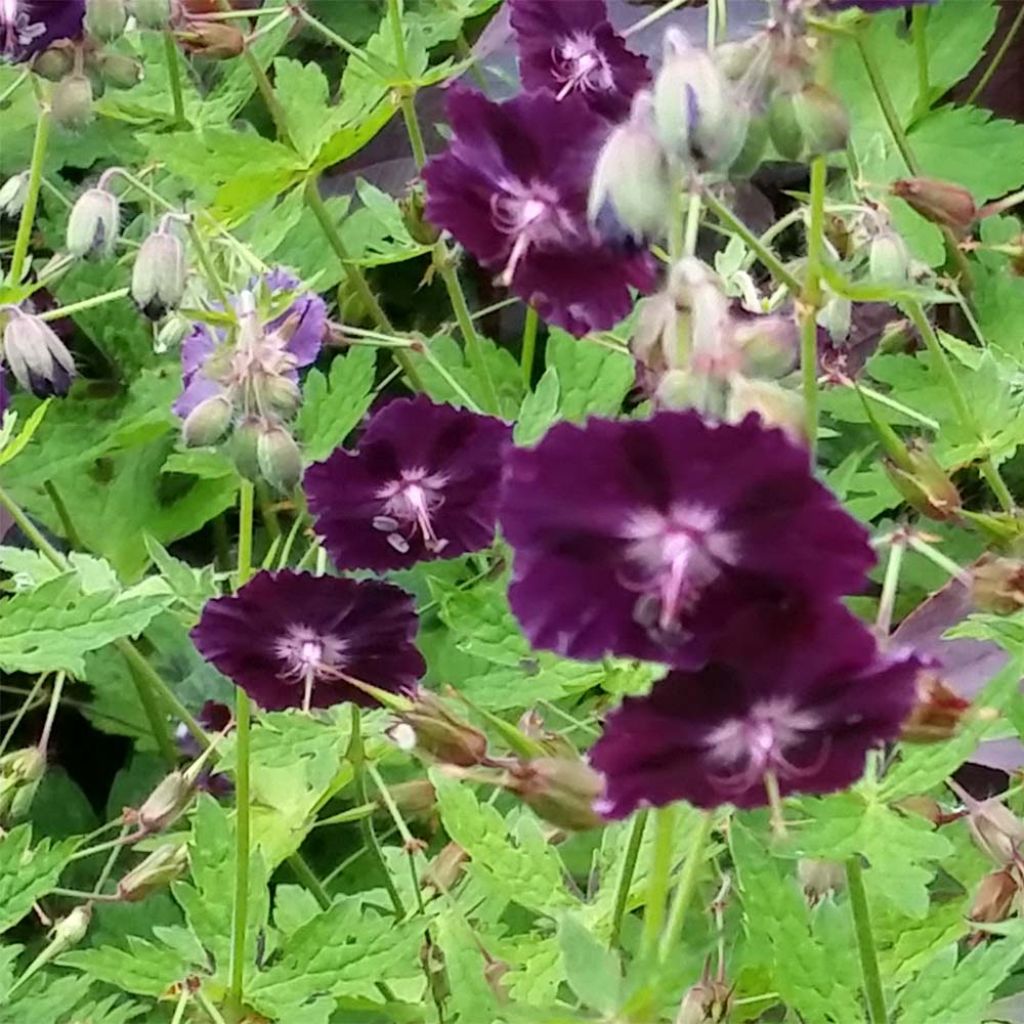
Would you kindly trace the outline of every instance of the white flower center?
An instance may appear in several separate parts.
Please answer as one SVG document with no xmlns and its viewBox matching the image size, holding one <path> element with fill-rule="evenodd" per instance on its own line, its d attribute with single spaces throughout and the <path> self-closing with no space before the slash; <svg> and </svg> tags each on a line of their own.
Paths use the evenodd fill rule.
<svg viewBox="0 0 1024 1024">
<path fill-rule="evenodd" d="M 409 537 L 418 530 L 422 536 L 426 549 L 435 554 L 440 553 L 448 543 L 446 539 L 438 538 L 431 522 L 431 516 L 444 502 L 443 489 L 448 479 L 442 474 L 431 474 L 424 468 L 415 468 L 402 471 L 400 480 L 390 482 L 377 492 L 377 497 L 384 501 L 383 514 L 374 517 L 373 526 L 387 535 L 388 543 L 403 555 L 410 550 Z"/>
<path fill-rule="evenodd" d="M 23 46 L 28 46 L 37 38 L 45 34 L 46 26 L 44 22 L 30 22 L 28 13 L 19 9 L 19 0 L 0 0 L 0 26 L 3 30 L 2 47 L 3 51 L 12 52 L 16 44 Z"/>
<path fill-rule="evenodd" d="M 321 634 L 316 630 L 300 623 L 291 623 L 273 643 L 274 654 L 284 666 L 280 677 L 289 684 L 302 683 L 304 687 L 303 710 L 309 710 L 314 683 L 325 678 L 331 678 L 342 664 L 346 643 L 343 639 L 334 636 Z"/>
<path fill-rule="evenodd" d="M 498 281 L 505 285 L 510 284 L 520 262 L 532 247 L 542 248 L 565 241 L 567 237 L 575 236 L 579 230 L 572 217 L 561 207 L 559 194 L 553 187 L 543 182 L 535 181 L 528 185 L 517 179 L 509 178 L 498 183 L 500 191 L 491 197 L 492 221 L 497 229 L 509 237 L 511 244 L 510 257 Z"/>
<path fill-rule="evenodd" d="M 610 91 L 615 87 L 614 78 L 607 60 L 590 33 L 580 32 L 562 40 L 552 51 L 554 77 L 563 84 L 556 98 L 561 99 L 574 90 L 585 92 Z"/>
</svg>

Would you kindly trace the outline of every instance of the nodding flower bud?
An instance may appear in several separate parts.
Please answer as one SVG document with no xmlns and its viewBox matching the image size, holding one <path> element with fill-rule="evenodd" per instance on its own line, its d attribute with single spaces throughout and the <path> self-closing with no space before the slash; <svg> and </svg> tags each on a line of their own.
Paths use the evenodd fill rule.
<svg viewBox="0 0 1024 1024">
<path fill-rule="evenodd" d="M 938 521 L 948 521 L 957 519 L 961 508 L 961 499 L 957 488 L 946 472 L 934 457 L 928 444 L 921 439 L 912 439 L 905 445 L 905 457 L 885 459 L 883 463 L 887 476 L 910 506 L 928 518 Z"/>
<path fill-rule="evenodd" d="M 172 0 L 130 0 L 130 9 L 140 27 L 146 29 L 160 30 L 168 27 L 173 12 L 172 7 Z"/>
<path fill-rule="evenodd" d="M 793 111 L 802 136 L 805 156 L 813 157 L 844 149 L 849 139 L 850 127 L 849 115 L 842 101 L 829 91 L 815 84 L 808 84 L 793 96 Z"/>
<path fill-rule="evenodd" d="M 28 193 L 29 183 L 29 176 L 26 171 L 12 176 L 6 179 L 0 189 L 0 218 L 14 218 L 18 216 L 23 208 Z"/>
<path fill-rule="evenodd" d="M 747 376 L 761 378 L 779 378 L 785 376 L 795 368 L 798 361 L 799 345 L 799 330 L 795 319 L 792 315 L 751 313 L 734 307 L 730 314 L 730 330 L 733 344 L 742 356 L 742 372 Z"/>
<path fill-rule="evenodd" d="M 892 194 L 904 200 L 920 215 L 933 222 L 960 231 L 968 230 L 977 218 L 978 211 L 972 195 L 967 189 L 953 183 L 929 178 L 908 178 L 895 181 L 891 186 Z"/>
<path fill-rule="evenodd" d="M 91 122 L 93 115 L 93 87 L 87 75 L 77 73 L 66 76 L 55 85 L 51 94 L 51 111 L 55 120 L 63 127 L 73 131 L 81 130 Z"/>
<path fill-rule="evenodd" d="M 983 877 L 975 893 L 968 916 L 971 921 L 982 923 L 993 923 L 1005 920 L 1011 915 L 1015 903 L 1020 902 L 1021 886 L 1015 870 L 1011 866 L 992 872 Z"/>
<path fill-rule="evenodd" d="M 908 284 L 911 262 L 909 252 L 902 238 L 892 230 L 885 230 L 874 237 L 869 244 L 869 270 L 872 283 L 898 286 Z"/>
<path fill-rule="evenodd" d="M 539 817 L 560 829 L 582 831 L 601 826 L 605 823 L 593 806 L 603 790 L 602 777 L 579 758 L 538 758 L 521 762 L 508 770 L 502 783 L 505 788 L 517 794 Z"/>
<path fill-rule="evenodd" d="M 845 871 L 842 862 L 805 858 L 798 861 L 797 868 L 797 876 L 809 904 L 813 906 L 831 893 L 839 891 L 845 884 Z"/>
<path fill-rule="evenodd" d="M 175 308 L 180 304 L 185 291 L 187 272 L 184 247 L 178 236 L 162 227 L 147 237 L 142 244 L 134 262 L 131 286 L 132 297 L 145 316 L 152 320 L 160 320 L 167 311 Z"/>
<path fill-rule="evenodd" d="M 751 379 L 739 373 L 730 378 L 727 417 L 728 422 L 738 423 L 751 413 L 757 414 L 765 425 L 781 429 L 797 446 L 806 446 L 808 442 L 806 431 L 806 407 L 801 394 L 771 381 Z"/>
<path fill-rule="evenodd" d="M 126 55 L 115 53 L 102 53 L 97 60 L 97 69 L 103 82 L 115 89 L 130 89 L 139 83 L 143 78 L 144 70 L 142 63 Z"/>
<path fill-rule="evenodd" d="M 184 421 L 182 428 L 183 441 L 187 447 L 204 447 L 218 444 L 227 433 L 233 417 L 233 407 L 226 395 L 215 395 L 199 403 L 188 415 Z"/>
<path fill-rule="evenodd" d="M 671 206 L 671 184 L 667 159 L 655 131 L 653 97 L 649 91 L 643 90 L 634 95 L 629 119 L 611 131 L 599 155 L 593 175 L 588 202 L 588 219 L 608 241 L 620 243 L 631 240 L 639 244 L 645 239 L 661 237 L 665 233 Z"/>
<path fill-rule="evenodd" d="M 62 951 L 80 942 L 86 936 L 92 915 L 92 909 L 91 904 L 87 903 L 74 908 L 68 915 L 55 923 L 52 933 L 51 947 L 55 953 Z"/>
<path fill-rule="evenodd" d="M 985 554 L 971 568 L 971 594 L 975 606 L 981 610 L 1001 615 L 1008 615 L 1024 607 L 1024 562 L 1018 559 Z"/>
<path fill-rule="evenodd" d="M 274 411 L 287 418 L 293 415 L 301 403 L 301 392 L 297 383 L 287 377 L 278 375 L 266 375 L 260 382 L 258 386 L 261 397 Z"/>
<path fill-rule="evenodd" d="M 297 444 L 287 429 L 280 425 L 268 425 L 258 436 L 256 445 L 257 461 L 261 476 L 278 491 L 284 494 L 290 494 L 294 490 L 302 476 L 302 458 Z"/>
<path fill-rule="evenodd" d="M 956 734 L 965 715 L 970 707 L 970 703 L 948 687 L 939 675 L 926 669 L 919 674 L 917 688 L 917 697 L 909 717 L 903 724 L 901 738 L 906 742 L 928 743 L 945 741 Z"/>
<path fill-rule="evenodd" d="M 487 757 L 487 740 L 485 735 L 470 724 L 454 716 L 435 694 L 421 689 L 413 698 L 411 708 L 398 714 L 399 722 L 388 734 L 401 749 L 418 751 L 442 763 L 464 767 L 479 765 Z"/>
<path fill-rule="evenodd" d="M 107 257 L 111 255 L 118 236 L 120 221 L 120 212 L 118 200 L 112 193 L 101 187 L 95 187 L 89 189 L 81 195 L 72 208 L 68 221 L 66 233 L 66 245 L 69 252 L 78 257 L 92 256 Z"/>
<path fill-rule="evenodd" d="M 85 26 L 89 34 L 102 42 L 111 42 L 123 35 L 127 22 L 127 12 L 124 0 L 86 0 Z"/>
<path fill-rule="evenodd" d="M 32 65 L 33 71 L 40 76 L 52 82 L 58 82 L 67 76 L 72 70 L 74 66 L 74 45 L 68 41 L 60 41 L 36 56 Z"/>
<path fill-rule="evenodd" d="M 26 314 L 14 307 L 7 307 L 11 314 L 3 333 L 3 351 L 7 364 L 20 385 L 40 397 L 66 396 L 76 372 L 73 358 L 61 340 L 44 321 L 33 315 Z"/>
<path fill-rule="evenodd" d="M 125 822 L 137 825 L 141 831 L 148 833 L 161 832 L 176 821 L 191 803 L 195 791 L 194 783 L 185 772 L 175 770 L 168 774 L 157 786 L 138 809 L 126 808 L 123 814 Z"/>
<path fill-rule="evenodd" d="M 231 448 L 231 456 L 240 475 L 246 479 L 257 482 L 260 478 L 260 469 L 257 449 L 258 441 L 264 429 L 264 423 L 259 417 L 246 417 L 236 427 L 233 434 Z"/>
<path fill-rule="evenodd" d="M 177 38 L 187 51 L 193 54 L 215 60 L 232 58 L 242 53 L 245 45 L 244 34 L 232 25 L 220 22 L 191 23 L 183 30 L 177 33 Z"/>
<path fill-rule="evenodd" d="M 135 867 L 120 879 L 117 885 L 117 894 L 122 901 L 129 902 L 139 901 L 152 892 L 167 885 L 182 875 L 189 864 L 187 846 L 183 843 L 167 843 L 160 846 Z"/>
<path fill-rule="evenodd" d="M 691 45 L 683 33 L 676 29 L 670 29 L 665 33 L 664 61 L 654 84 L 654 111 L 658 134 L 666 151 L 680 159 L 692 163 L 700 170 L 724 170 L 734 161 L 742 148 L 746 136 L 749 114 L 739 99 L 736 89 L 706 50 Z"/>
</svg>

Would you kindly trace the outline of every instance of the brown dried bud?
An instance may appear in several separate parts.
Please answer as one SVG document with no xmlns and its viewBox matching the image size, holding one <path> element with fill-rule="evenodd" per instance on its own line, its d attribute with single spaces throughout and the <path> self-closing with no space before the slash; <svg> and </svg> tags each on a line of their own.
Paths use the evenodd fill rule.
<svg viewBox="0 0 1024 1024">
<path fill-rule="evenodd" d="M 894 460 L 886 459 L 883 464 L 888 477 L 909 505 L 926 517 L 939 521 L 949 521 L 957 518 L 961 508 L 960 495 L 955 485 L 931 453 L 930 447 L 921 439 L 912 439 L 906 446 L 906 462 L 898 466 Z"/>
<path fill-rule="evenodd" d="M 706 970 L 704 976 L 686 992 L 674 1024 L 718 1024 L 728 1019 L 732 1004 L 732 988 L 720 979 L 711 979 Z"/>
<path fill-rule="evenodd" d="M 842 863 L 832 861 L 806 858 L 799 861 L 797 867 L 797 876 L 809 904 L 813 906 L 826 896 L 843 888 L 845 884 L 845 871 Z"/>
<path fill-rule="evenodd" d="M 977 218 L 977 209 L 971 193 L 961 186 L 949 182 L 927 178 L 908 178 L 895 181 L 891 187 L 892 194 L 904 200 L 920 215 L 933 222 L 960 231 L 967 231 Z"/>
<path fill-rule="evenodd" d="M 593 806 L 603 790 L 603 782 L 599 774 L 578 758 L 537 758 L 520 763 L 509 770 L 503 782 L 504 787 L 518 795 L 539 817 L 560 829 L 580 831 L 603 826 L 604 822 Z"/>
<path fill-rule="evenodd" d="M 968 918 L 973 921 L 990 923 L 1006 920 L 1010 915 L 1019 892 L 1019 886 L 1011 868 L 1004 868 L 987 874 L 981 881 L 974 896 Z"/>
<path fill-rule="evenodd" d="M 436 695 L 426 690 L 417 693 L 413 700 L 413 707 L 399 716 L 400 721 L 389 733 L 393 741 L 404 750 L 416 750 L 441 762 L 462 767 L 471 767 L 479 764 L 487 755 L 487 740 L 485 735 L 468 723 L 454 716 Z"/>
<path fill-rule="evenodd" d="M 177 32 L 177 39 L 189 53 L 215 60 L 227 59 L 237 56 L 243 52 L 245 44 L 244 34 L 232 25 L 222 22 L 197 22 L 189 24 L 184 30 Z"/>
<path fill-rule="evenodd" d="M 971 567 L 971 596 L 977 608 L 984 611 L 1006 616 L 1024 607 L 1024 564 L 1021 560 L 986 554 Z"/>
<path fill-rule="evenodd" d="M 968 825 L 973 838 L 978 846 L 997 864 L 1006 865 L 1016 862 L 1019 858 L 1019 851 L 1024 838 L 1024 823 L 1003 804 L 996 799 L 969 805 Z"/>
<path fill-rule="evenodd" d="M 429 887 L 443 893 L 451 889 L 461 877 L 469 856 L 463 848 L 454 842 L 449 842 L 429 863 L 421 878 L 421 886 L 425 889 Z"/>
</svg>

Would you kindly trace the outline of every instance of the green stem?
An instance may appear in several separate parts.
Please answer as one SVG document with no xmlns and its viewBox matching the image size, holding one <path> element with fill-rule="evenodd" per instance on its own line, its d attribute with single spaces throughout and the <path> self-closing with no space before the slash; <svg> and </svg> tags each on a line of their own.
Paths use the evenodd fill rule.
<svg viewBox="0 0 1024 1024">
<path fill-rule="evenodd" d="M 298 11 L 299 17 L 349 56 L 360 61 L 384 81 L 389 81 L 398 75 L 397 69 L 382 59 L 354 45 L 336 33 L 309 13 L 304 7 L 300 7 Z"/>
<path fill-rule="evenodd" d="M 915 299 L 906 299 L 903 304 L 923 339 L 928 352 L 946 387 L 955 411 L 963 426 L 982 442 L 984 438 L 978 422 L 953 371 L 947 355 L 920 302 Z M 1014 512 L 1015 502 L 991 454 L 987 454 L 982 463 L 982 472 L 1005 512 Z"/>
<path fill-rule="evenodd" d="M 45 537 L 31 521 L 21 508 L 1 486 L 0 488 L 0 504 L 4 507 L 15 523 L 28 540 L 55 566 L 62 571 L 67 571 L 68 564 L 65 558 Z"/>
<path fill-rule="evenodd" d="M 522 339 L 521 356 L 521 371 L 524 383 L 527 388 L 531 386 L 539 324 L 539 316 L 535 308 L 527 305 Z"/>
<path fill-rule="evenodd" d="M 41 689 L 46 678 L 46 672 L 38 676 L 26 698 L 15 713 L 11 722 L 0 743 L 0 757 L 4 754 L 20 723 L 27 711 L 32 707 L 36 697 Z"/>
<path fill-rule="evenodd" d="M 807 258 L 804 286 L 801 295 L 801 369 L 802 391 L 805 408 L 805 431 L 813 463 L 817 441 L 819 412 L 818 387 L 817 315 L 822 299 L 821 275 L 824 253 L 824 209 L 827 174 L 827 164 L 825 156 L 817 156 L 811 166 L 810 217 L 807 238 Z"/>
<path fill-rule="evenodd" d="M 918 90 L 914 108 L 914 118 L 919 118 L 929 111 L 931 103 L 931 89 L 929 63 L 929 52 L 927 34 L 929 11 L 926 6 L 918 5 L 913 8 L 911 32 L 916 54 Z"/>
<path fill-rule="evenodd" d="M 684 235 L 684 229 L 682 208 L 683 190 L 683 175 L 677 170 L 672 173 L 669 193 L 668 226 L 668 236 L 667 240 L 670 264 L 674 265 L 683 255 Z"/>
<path fill-rule="evenodd" d="M 287 122 L 287 115 L 274 90 L 265 71 L 257 58 L 246 43 L 243 52 L 243 57 L 247 65 L 274 123 L 278 139 L 288 145 L 294 148 Z"/>
<path fill-rule="evenodd" d="M 0 110 L 4 105 L 10 98 L 30 77 L 30 71 L 26 69 L 5 89 L 0 94 Z"/>
<path fill-rule="evenodd" d="M 66 679 L 65 671 L 59 671 L 56 676 L 53 686 L 46 718 L 38 744 L 39 751 L 45 758 L 49 743 L 50 737 Z"/>
<path fill-rule="evenodd" d="M 321 910 L 326 910 L 331 906 L 332 900 L 323 885 L 312 870 L 306 860 L 300 853 L 296 852 L 287 858 L 288 863 L 297 878 L 302 884 L 315 898 Z"/>
<path fill-rule="evenodd" d="M 682 255 L 693 257 L 696 251 L 701 219 L 702 199 L 700 192 L 695 190 L 689 197 L 684 234 L 682 240 Z"/>
<path fill-rule="evenodd" d="M 127 297 L 130 293 L 130 289 L 125 287 L 94 296 L 84 300 L 37 314 L 39 320 L 48 321 L 59 319 Z"/>
<path fill-rule="evenodd" d="M 618 946 L 623 922 L 649 812 L 645 808 L 634 815 L 621 871 L 616 886 L 611 932 L 609 943 L 612 949 Z"/>
<path fill-rule="evenodd" d="M 51 502 L 60 521 L 65 536 L 72 548 L 80 548 L 84 546 L 71 517 L 68 509 L 54 482 L 47 479 L 42 485 Z"/>
<path fill-rule="evenodd" d="M 172 736 L 166 715 L 162 713 L 155 693 L 140 676 L 133 666 L 129 663 L 129 674 L 157 747 L 162 757 L 171 764 L 177 763 L 179 753 Z"/>
<path fill-rule="evenodd" d="M 691 2 L 691 0 L 669 0 L 654 11 L 625 29 L 623 35 L 627 37 L 645 29 L 673 11 Z"/>
<path fill-rule="evenodd" d="M 216 270 L 198 229 L 190 216 L 186 222 L 186 229 L 205 275 L 217 298 L 225 310 L 231 310 L 231 306 L 227 291 Z"/>
<path fill-rule="evenodd" d="M 891 544 L 879 601 L 875 626 L 876 632 L 881 639 L 887 638 L 890 633 L 901 568 L 907 543 L 900 537 L 895 537 Z"/>
<path fill-rule="evenodd" d="M 173 108 L 174 126 L 184 126 L 188 124 L 185 114 L 184 101 L 178 50 L 174 35 L 169 28 L 163 31 L 163 41 L 165 62 L 167 66 Z"/>
<path fill-rule="evenodd" d="M 250 480 L 242 480 L 239 493 L 239 536 L 238 549 L 237 588 L 244 586 L 252 576 L 252 558 L 254 523 L 255 486 Z"/>
<path fill-rule="evenodd" d="M 665 918 L 667 899 L 670 886 L 678 811 L 674 804 L 655 810 L 655 830 L 653 860 L 650 871 L 644 911 L 641 959 L 651 959 L 657 949 Z"/>
<path fill-rule="evenodd" d="M 663 966 L 668 962 L 679 941 L 687 911 L 694 897 L 701 868 L 704 862 L 706 850 L 712 831 L 714 817 L 711 813 L 703 812 L 700 817 L 700 822 L 692 839 L 690 848 L 671 907 L 659 951 L 659 961 Z"/>
<path fill-rule="evenodd" d="M 989 83 L 1002 62 L 1013 43 L 1024 22 L 1024 4 L 1022 4 L 1017 14 L 1006 33 L 998 50 L 966 101 L 966 105 L 973 105 Z"/>
<path fill-rule="evenodd" d="M 8 282 L 15 286 L 20 285 L 23 278 L 36 211 L 41 184 L 43 164 L 50 132 L 52 116 L 49 109 L 44 108 L 39 111 L 31 159 L 28 189 L 20 217 L 8 278 Z"/>
<path fill-rule="evenodd" d="M 872 929 L 862 869 L 859 859 L 855 856 L 845 861 L 846 877 L 863 977 L 866 1000 L 872 1024 L 887 1024 L 888 1018 Z"/>
</svg>

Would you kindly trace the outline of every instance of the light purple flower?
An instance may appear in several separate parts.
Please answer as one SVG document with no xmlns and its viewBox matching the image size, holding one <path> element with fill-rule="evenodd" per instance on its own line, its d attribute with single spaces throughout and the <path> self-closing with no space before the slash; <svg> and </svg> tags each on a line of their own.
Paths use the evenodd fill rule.
<svg viewBox="0 0 1024 1024">
<path fill-rule="evenodd" d="M 577 95 L 559 100 L 548 92 L 524 94 L 500 104 L 467 90 L 452 90 L 446 108 L 455 135 L 445 153 L 431 160 L 423 171 L 428 191 L 426 214 L 435 225 L 445 229 L 518 296 L 535 307 L 543 319 L 578 336 L 611 327 L 628 314 L 632 306 L 630 286 L 648 292 L 654 285 L 654 266 L 648 254 L 605 245 L 587 220 L 588 191 L 596 159 L 610 126 Z"/>
<path fill-rule="evenodd" d="M 837 604 L 790 632 L 762 633 L 754 643 L 749 632 L 730 660 L 711 662 L 698 671 L 672 671 L 644 697 L 628 698 L 608 718 L 602 735 L 590 752 L 591 764 L 605 775 L 605 789 L 597 810 L 611 818 L 621 818 L 643 805 L 662 806 L 682 799 L 705 809 L 728 803 L 747 808 L 767 805 L 766 775 L 773 775 L 782 796 L 792 793 L 827 793 L 848 787 L 862 775 L 868 750 L 897 736 L 914 703 L 920 662 L 910 651 L 881 654 L 870 631 Z"/>
<path fill-rule="evenodd" d="M 706 661 L 738 615 L 754 610 L 793 608 L 862 589 L 874 559 L 865 531 L 812 475 L 805 450 L 792 444 L 781 431 L 765 428 L 753 414 L 737 425 L 711 425 L 694 412 L 664 411 L 645 421 L 590 420 L 582 427 L 563 422 L 553 427 L 535 449 L 517 449 L 508 457 L 499 522 L 516 552 L 510 602 L 532 645 L 578 659 L 598 659 L 609 653 L 690 667 Z"/>
<path fill-rule="evenodd" d="M 0 58 L 16 63 L 28 60 L 58 41 L 65 39 L 77 39 L 81 37 L 85 10 L 85 0 L 0 0 Z"/>
<path fill-rule="evenodd" d="M 305 474 L 304 488 L 317 528 L 335 565 L 340 569 L 370 569 L 381 571 L 407 567 L 418 561 L 452 557 L 489 546 L 494 537 L 503 453 L 511 438 L 510 428 L 498 419 L 431 402 L 424 396 L 391 401 L 371 417 L 355 451 L 338 449 L 324 462 L 312 465 Z"/>
<path fill-rule="evenodd" d="M 645 58 L 630 51 L 608 21 L 605 0 L 510 0 L 510 23 L 516 35 L 522 83 L 527 90 L 545 90 L 555 93 L 558 99 L 574 94 L 582 96 L 590 108 L 612 121 L 627 117 L 633 95 L 651 79 Z"/>
<path fill-rule="evenodd" d="M 222 330 L 215 331 L 206 324 L 196 323 L 182 342 L 181 357 L 183 390 L 172 406 L 174 412 L 183 419 L 201 402 L 225 391 L 224 380 L 231 372 L 231 353 L 225 345 L 226 333 Z M 296 297 L 284 312 L 262 325 L 265 333 L 269 336 L 282 329 L 291 333 L 283 347 L 290 358 L 291 368 L 283 374 L 293 382 L 297 382 L 297 370 L 314 362 L 320 351 L 327 324 L 327 309 L 324 300 L 314 292 L 303 292 Z M 270 271 L 252 286 L 265 288 L 270 298 L 278 294 L 294 291 L 300 287 L 299 280 L 280 268 Z"/>
<path fill-rule="evenodd" d="M 191 636 L 201 655 L 237 684 L 263 709 L 276 710 L 291 707 L 326 707 L 344 701 L 372 706 L 372 697 L 346 681 L 346 676 L 391 692 L 412 690 L 425 671 L 425 662 L 414 644 L 418 623 L 411 596 L 396 586 L 378 581 L 359 581 L 285 571 L 277 573 L 258 573 L 234 595 L 208 601 Z"/>
</svg>

